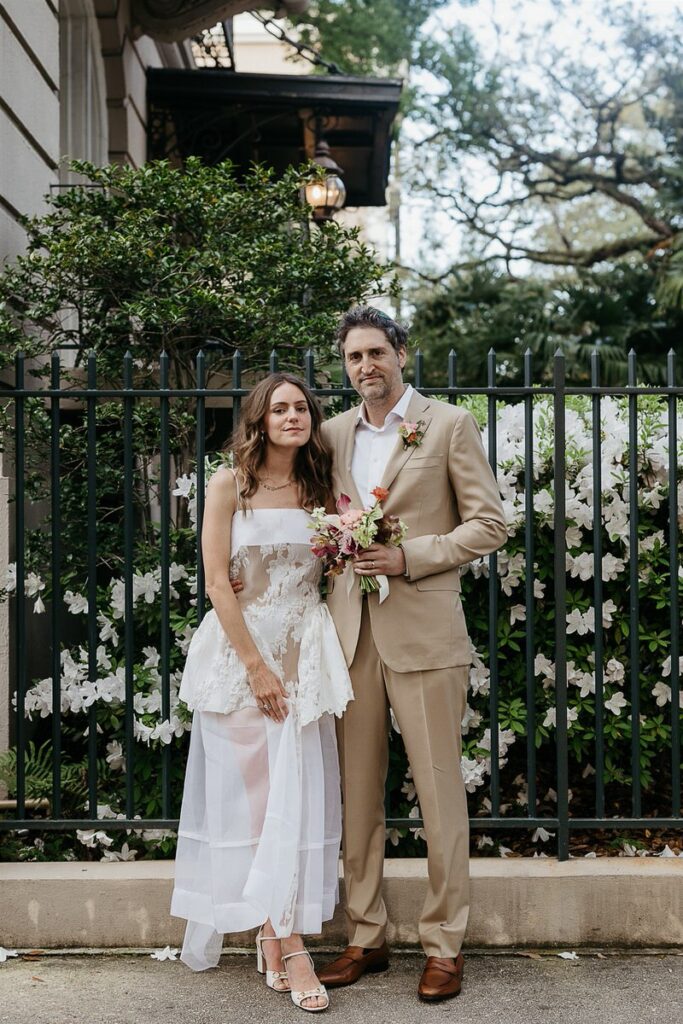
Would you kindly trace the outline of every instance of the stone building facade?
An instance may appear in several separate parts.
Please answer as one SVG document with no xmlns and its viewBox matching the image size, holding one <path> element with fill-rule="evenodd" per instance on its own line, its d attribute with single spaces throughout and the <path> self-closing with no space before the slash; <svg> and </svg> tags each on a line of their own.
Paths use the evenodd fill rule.
<svg viewBox="0 0 683 1024">
<path fill-rule="evenodd" d="M 98 165 L 115 161 L 139 167 L 147 158 L 146 72 L 148 68 L 194 68 L 191 37 L 218 20 L 269 5 L 248 0 L 0 0 L 0 266 L 24 250 L 26 237 L 20 217 L 44 212 L 46 193 L 75 181 L 67 166 L 69 158 L 87 159 Z M 10 648 L 8 604 L 0 604 L 0 751 L 9 743 Z M 11 488 L 0 453 L 0 578 L 4 581 L 6 567 L 12 555 Z M 309 0 L 285 0 L 278 5 L 281 10 L 301 11 Z"/>
<path fill-rule="evenodd" d="M 21 251 L 26 239 L 18 217 L 42 211 L 45 193 L 72 180 L 63 163 L 66 157 L 88 159 L 98 164 L 110 161 L 141 165 L 147 157 L 146 68 L 194 68 L 190 36 L 220 19 L 264 6 L 249 0 L 0 0 L 0 263 Z M 308 0 L 287 0 L 278 6 L 283 10 L 303 10 Z"/>
</svg>

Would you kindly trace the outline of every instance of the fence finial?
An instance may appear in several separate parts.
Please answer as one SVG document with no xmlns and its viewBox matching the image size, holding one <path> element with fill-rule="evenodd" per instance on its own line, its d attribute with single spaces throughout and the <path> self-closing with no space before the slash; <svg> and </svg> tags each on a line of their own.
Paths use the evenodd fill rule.
<svg viewBox="0 0 683 1024">
<path fill-rule="evenodd" d="M 496 353 L 492 346 L 488 351 L 487 364 L 488 378 L 487 383 L 490 388 L 495 387 L 496 373 Z"/>
<path fill-rule="evenodd" d="M 304 356 L 305 380 L 307 385 L 312 388 L 315 387 L 315 372 L 314 353 L 312 349 L 308 348 L 305 353 Z"/>
<path fill-rule="evenodd" d="M 590 361 L 591 361 L 591 385 L 594 387 L 599 387 L 601 358 L 599 348 L 592 349 Z"/>
<path fill-rule="evenodd" d="M 635 349 L 631 348 L 628 353 L 628 386 L 636 386 L 637 382 L 637 355 Z"/>
<path fill-rule="evenodd" d="M 676 352 L 671 348 L 667 354 L 667 386 L 674 387 L 676 378 Z"/>
<path fill-rule="evenodd" d="M 160 355 L 159 369 L 160 371 L 160 387 L 167 390 L 169 381 L 169 357 L 167 352 L 163 350 Z"/>
</svg>

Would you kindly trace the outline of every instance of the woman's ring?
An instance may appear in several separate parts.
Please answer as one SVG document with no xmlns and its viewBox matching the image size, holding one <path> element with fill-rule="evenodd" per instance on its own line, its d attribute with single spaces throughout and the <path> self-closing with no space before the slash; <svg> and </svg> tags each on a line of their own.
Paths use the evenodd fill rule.
<svg viewBox="0 0 683 1024">
<path fill-rule="evenodd" d="M 370 564 L 371 569 L 374 570 L 375 568 L 375 562 L 373 561 L 371 561 Z"/>
</svg>

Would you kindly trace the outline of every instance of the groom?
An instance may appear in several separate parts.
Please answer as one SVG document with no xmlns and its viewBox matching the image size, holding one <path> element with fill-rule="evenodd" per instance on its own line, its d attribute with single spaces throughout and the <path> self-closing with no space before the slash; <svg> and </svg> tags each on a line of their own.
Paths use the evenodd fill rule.
<svg viewBox="0 0 683 1024">
<path fill-rule="evenodd" d="M 439 1001 L 459 994 L 463 971 L 462 942 L 468 918 L 469 836 L 466 796 L 460 770 L 461 722 L 465 712 L 470 647 L 460 594 L 459 566 L 497 549 L 506 539 L 506 524 L 496 482 L 485 455 L 474 416 L 458 407 L 425 398 L 401 380 L 407 354 L 407 332 L 399 323 L 372 307 L 356 307 L 342 317 L 336 338 L 351 382 L 363 404 L 326 422 L 323 429 L 334 454 L 334 492 L 350 495 L 353 508 L 372 504 L 371 490 L 379 485 L 389 491 L 382 508 L 406 521 L 409 530 L 401 547 L 374 545 L 362 552 L 354 566 L 355 575 L 387 575 L 391 592 L 381 605 L 376 593 L 364 597 L 350 569 L 335 581 L 327 600 L 352 676 L 355 697 L 338 727 L 344 810 L 343 862 L 350 945 L 341 956 L 318 972 L 321 982 L 330 987 L 352 984 L 367 972 L 383 971 L 388 966 L 387 913 L 381 893 L 385 834 L 384 790 L 388 761 L 389 708 L 393 710 L 409 758 L 428 844 L 428 889 L 418 930 L 427 959 L 417 992 L 424 1001 Z"/>
</svg>

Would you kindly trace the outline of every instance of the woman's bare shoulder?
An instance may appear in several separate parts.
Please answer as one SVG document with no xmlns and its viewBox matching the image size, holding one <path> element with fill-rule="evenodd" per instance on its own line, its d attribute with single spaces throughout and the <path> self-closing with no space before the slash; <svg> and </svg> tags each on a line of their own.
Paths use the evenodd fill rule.
<svg viewBox="0 0 683 1024">
<path fill-rule="evenodd" d="M 236 476 L 233 470 L 227 466 L 222 466 L 212 474 L 207 486 L 207 497 L 211 496 L 215 500 L 235 508 L 237 504 L 237 489 Z"/>
</svg>

